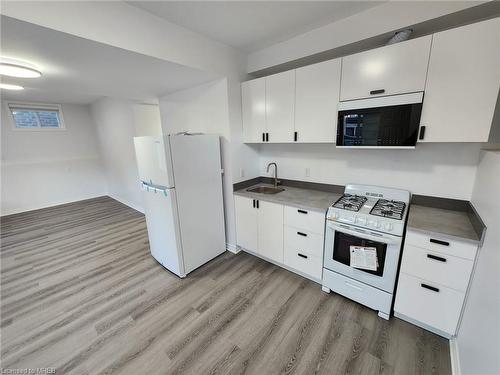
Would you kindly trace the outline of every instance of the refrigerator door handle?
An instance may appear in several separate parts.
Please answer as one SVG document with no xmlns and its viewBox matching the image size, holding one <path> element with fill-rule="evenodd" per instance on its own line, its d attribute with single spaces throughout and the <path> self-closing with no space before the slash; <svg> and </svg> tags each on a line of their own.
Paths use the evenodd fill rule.
<svg viewBox="0 0 500 375">
<path fill-rule="evenodd" d="M 141 181 L 142 188 L 147 191 L 152 191 L 155 193 L 163 193 L 166 197 L 168 196 L 167 191 L 168 189 L 164 187 L 155 185 L 151 183 L 147 183 L 143 181 Z"/>
</svg>

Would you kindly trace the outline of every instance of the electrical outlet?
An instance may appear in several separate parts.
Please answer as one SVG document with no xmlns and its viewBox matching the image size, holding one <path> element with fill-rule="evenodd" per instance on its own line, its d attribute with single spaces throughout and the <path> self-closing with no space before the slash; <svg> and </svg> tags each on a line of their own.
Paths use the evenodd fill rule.
<svg viewBox="0 0 500 375">
<path fill-rule="evenodd" d="M 245 172 L 243 168 L 240 168 L 239 171 L 239 177 L 242 178 L 245 176 Z"/>
<path fill-rule="evenodd" d="M 305 177 L 310 177 L 310 168 L 306 168 L 305 171 Z"/>
</svg>

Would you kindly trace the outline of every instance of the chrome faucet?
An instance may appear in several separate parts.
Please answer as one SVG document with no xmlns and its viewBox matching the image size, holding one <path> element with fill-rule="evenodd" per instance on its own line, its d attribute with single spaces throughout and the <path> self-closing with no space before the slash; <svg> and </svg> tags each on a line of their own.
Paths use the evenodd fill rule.
<svg viewBox="0 0 500 375">
<path fill-rule="evenodd" d="M 277 188 L 279 182 L 277 176 L 277 170 L 278 168 L 276 163 L 274 162 L 267 164 L 267 173 L 269 173 L 270 166 L 274 165 L 275 169 L 274 170 L 274 188 Z"/>
</svg>

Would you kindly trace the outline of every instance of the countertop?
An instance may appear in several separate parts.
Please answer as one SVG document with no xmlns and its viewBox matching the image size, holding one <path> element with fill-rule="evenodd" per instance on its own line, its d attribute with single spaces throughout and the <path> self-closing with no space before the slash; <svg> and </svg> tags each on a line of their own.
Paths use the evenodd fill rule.
<svg viewBox="0 0 500 375">
<path fill-rule="evenodd" d="M 246 190 L 259 186 L 273 186 L 273 185 L 262 183 L 261 183 L 235 191 L 233 194 L 259 200 L 282 204 L 299 208 L 325 213 L 329 206 L 331 206 L 342 194 L 310 189 L 285 186 L 281 185 L 278 187 L 286 189 L 278 194 L 269 194 L 253 193 Z"/>
<path fill-rule="evenodd" d="M 407 229 L 448 237 L 452 239 L 464 240 L 470 242 L 479 243 L 481 239 L 481 235 L 477 233 L 472 223 L 468 212 L 424 206 L 411 203 L 408 218 Z"/>
</svg>

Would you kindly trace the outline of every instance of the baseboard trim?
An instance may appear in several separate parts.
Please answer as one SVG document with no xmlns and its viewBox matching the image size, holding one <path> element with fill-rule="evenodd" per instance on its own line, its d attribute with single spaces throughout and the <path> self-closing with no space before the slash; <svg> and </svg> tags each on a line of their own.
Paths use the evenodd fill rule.
<svg viewBox="0 0 500 375">
<path fill-rule="evenodd" d="M 451 363 L 452 375 L 461 375 L 461 370 L 459 356 L 459 351 L 458 342 L 456 338 L 457 337 L 453 337 L 449 340 L 450 346 L 450 357 Z"/>
<path fill-rule="evenodd" d="M 226 247 L 227 251 L 228 251 L 234 254 L 239 254 L 237 253 L 241 252 L 241 248 L 240 250 L 236 245 L 228 243 L 226 243 Z"/>
<path fill-rule="evenodd" d="M 109 197 L 131 208 L 135 210 L 144 214 L 144 209 L 143 207 L 139 207 L 138 205 L 115 195 L 108 194 Z"/>
</svg>

